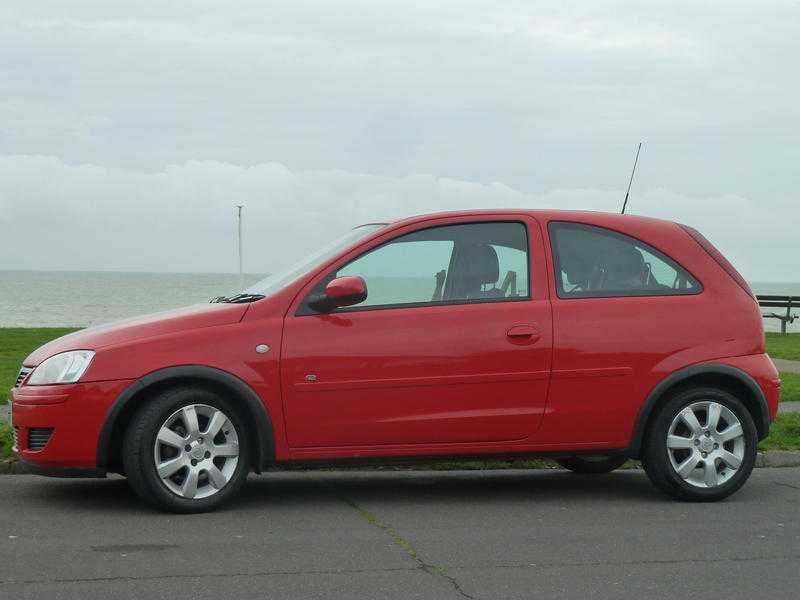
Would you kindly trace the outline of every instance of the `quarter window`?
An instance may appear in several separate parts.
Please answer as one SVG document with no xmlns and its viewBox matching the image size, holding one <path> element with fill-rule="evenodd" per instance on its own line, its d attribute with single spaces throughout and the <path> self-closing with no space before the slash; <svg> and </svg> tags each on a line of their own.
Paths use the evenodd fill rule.
<svg viewBox="0 0 800 600">
<path fill-rule="evenodd" d="M 339 310 L 357 310 L 363 308 L 515 300 L 529 297 L 528 241 L 525 225 L 515 222 L 492 222 L 432 227 L 399 237 L 360 256 L 328 276 L 316 288 L 312 294 L 321 292 L 329 281 L 336 277 L 350 275 L 361 276 L 366 281 L 368 296 L 363 303 Z"/>
<path fill-rule="evenodd" d="M 676 262 L 657 250 L 629 236 L 603 228 L 575 223 L 551 222 L 549 229 L 556 273 L 556 286 L 560 298 L 694 294 L 701 292 L 702 288 L 698 281 Z"/>
</svg>

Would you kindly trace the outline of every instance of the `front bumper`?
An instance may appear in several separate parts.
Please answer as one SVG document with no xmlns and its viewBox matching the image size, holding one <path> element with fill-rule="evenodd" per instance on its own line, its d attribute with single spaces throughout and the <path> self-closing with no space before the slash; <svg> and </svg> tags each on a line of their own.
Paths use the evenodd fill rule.
<svg viewBox="0 0 800 600">
<path fill-rule="evenodd" d="M 21 460 L 43 474 L 74 476 L 81 474 L 102 474 L 97 469 L 97 449 L 99 434 L 109 409 L 119 394 L 130 384 L 132 380 L 111 381 L 41 386 L 21 386 L 12 390 L 12 424 L 15 430 L 16 446 L 14 451 Z M 53 429 L 42 448 L 39 433 L 47 429 Z"/>
</svg>

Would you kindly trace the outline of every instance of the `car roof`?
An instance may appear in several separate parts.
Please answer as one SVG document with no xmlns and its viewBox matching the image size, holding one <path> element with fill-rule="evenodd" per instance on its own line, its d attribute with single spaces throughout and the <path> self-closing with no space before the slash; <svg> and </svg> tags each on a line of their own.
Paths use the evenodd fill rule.
<svg viewBox="0 0 800 600">
<path fill-rule="evenodd" d="M 661 219 L 630 214 L 622 214 L 614 212 L 575 210 L 547 209 L 499 209 L 483 209 L 435 212 L 416 215 L 385 222 L 386 225 L 412 224 L 433 219 L 466 217 L 483 215 L 490 216 L 498 215 L 509 216 L 531 216 L 545 222 L 554 220 L 575 221 L 609 227 L 620 226 L 630 227 L 639 224 L 647 224 L 651 226 L 660 224 L 673 226 L 676 222 Z"/>
</svg>

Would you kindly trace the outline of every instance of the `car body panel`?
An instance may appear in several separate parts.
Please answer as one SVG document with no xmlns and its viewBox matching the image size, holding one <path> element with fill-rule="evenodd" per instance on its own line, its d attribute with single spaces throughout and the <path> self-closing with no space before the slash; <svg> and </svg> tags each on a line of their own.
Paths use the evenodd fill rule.
<svg viewBox="0 0 800 600">
<path fill-rule="evenodd" d="M 81 383 L 55 386 L 23 386 L 12 391 L 15 422 L 22 427 L 55 426 L 56 433 L 43 451 L 21 455 L 26 461 L 54 466 L 93 467 L 98 436 L 117 398 L 149 374 L 172 367 L 198 365 L 221 370 L 247 384 L 261 400 L 274 428 L 274 459 L 279 463 L 296 460 L 623 450 L 631 444 L 645 398 L 670 374 L 693 365 L 726 364 L 751 376 L 763 392 L 772 420 L 776 415 L 779 386 L 774 366 L 764 352 L 763 330 L 757 304 L 689 235 L 674 223 L 628 215 L 564 211 L 487 210 L 427 215 L 397 221 L 361 240 L 267 298 L 247 304 L 209 304 L 84 330 L 43 345 L 23 362 L 32 368 L 57 352 L 88 348 L 97 352 Z M 531 249 L 531 299 L 484 303 L 467 303 L 307 315 L 296 314 L 305 296 L 326 273 L 370 248 L 403 234 L 433 225 L 510 219 L 527 223 Z M 697 295 L 599 298 L 558 298 L 547 224 L 555 220 L 605 227 L 644 241 L 685 267 L 704 287 Z M 515 345 L 505 332 L 515 325 L 533 325 L 540 333 L 535 345 Z M 261 343 L 270 347 L 264 354 L 254 350 Z"/>
<path fill-rule="evenodd" d="M 61 352 L 77 349 L 91 349 L 95 350 L 109 346 L 129 343 L 141 339 L 166 335 L 170 333 L 234 323 L 239 322 L 250 306 L 246 304 L 201 304 L 129 319 L 83 329 L 58 338 L 39 347 L 23 361 L 24 365 L 35 366 L 47 358 Z M 83 378 L 92 377 L 93 373 L 87 372 Z"/>
</svg>

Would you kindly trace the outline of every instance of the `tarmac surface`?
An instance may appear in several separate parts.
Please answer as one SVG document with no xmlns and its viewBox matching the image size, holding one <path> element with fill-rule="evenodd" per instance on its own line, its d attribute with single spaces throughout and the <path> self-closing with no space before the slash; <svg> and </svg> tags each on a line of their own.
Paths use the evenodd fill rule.
<svg viewBox="0 0 800 600">
<path fill-rule="evenodd" d="M 656 492 L 641 470 L 620 471 L 604 476 L 578 476 L 561 470 L 318 472 L 271 473 L 252 478 L 238 499 L 215 514 L 175 515 L 156 512 L 140 503 L 129 491 L 124 480 L 55 480 L 26 475 L 0 476 L 0 598 L 120 599 L 145 598 L 306 599 L 315 598 L 404 599 L 659 598 L 726 599 L 762 597 L 772 599 L 797 598 L 800 585 L 800 468 L 756 469 L 743 489 L 723 503 L 692 504 L 673 501 Z"/>
<path fill-rule="evenodd" d="M 779 372 L 800 373 L 800 361 L 781 359 L 772 359 L 775 365 Z"/>
</svg>

